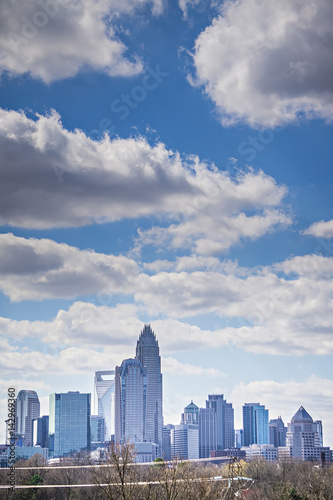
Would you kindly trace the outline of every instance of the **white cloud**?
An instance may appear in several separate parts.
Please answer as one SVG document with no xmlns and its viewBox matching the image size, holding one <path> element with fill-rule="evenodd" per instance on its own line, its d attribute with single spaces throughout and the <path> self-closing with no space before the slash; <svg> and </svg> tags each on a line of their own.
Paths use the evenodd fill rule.
<svg viewBox="0 0 333 500">
<path fill-rule="evenodd" d="M 259 402 L 265 405 L 269 410 L 269 418 L 277 418 L 280 414 L 286 426 L 300 406 L 304 406 L 314 420 L 322 420 L 324 433 L 324 446 L 333 443 L 333 425 L 331 417 L 332 411 L 333 385 L 333 381 L 313 375 L 302 381 L 289 380 L 281 382 L 269 380 L 253 381 L 249 383 L 241 383 L 234 386 L 230 398 L 236 411 L 236 428 L 242 427 L 241 410 L 242 405 L 246 402 Z"/>
<path fill-rule="evenodd" d="M 305 235 L 310 235 L 319 238 L 333 238 L 333 220 L 329 220 L 331 221 L 321 221 L 313 223 L 310 227 L 303 231 L 304 236 Z"/>
<path fill-rule="evenodd" d="M 14 301 L 27 300 L 41 300 L 47 298 L 70 298 L 79 295 L 123 293 L 132 289 L 132 283 L 138 272 L 138 267 L 136 263 L 127 257 L 101 254 L 90 250 L 80 250 L 64 243 L 60 244 L 48 239 L 28 239 L 17 237 L 12 234 L 1 234 L 0 239 L 0 289 Z"/>
<path fill-rule="evenodd" d="M 225 378 L 227 375 L 223 371 L 213 368 L 205 368 L 197 365 L 193 365 L 186 363 L 182 363 L 174 358 L 170 357 L 165 358 L 165 356 L 162 360 L 162 367 L 163 373 L 167 373 L 179 375 L 202 376 L 206 376 L 216 378 Z"/>
<path fill-rule="evenodd" d="M 36 380 L 30 381 L 29 380 L 29 384 L 26 379 L 14 378 L 5 380 L 0 378 L 0 393 L 7 394 L 8 388 L 15 388 L 16 395 L 22 389 L 27 387 L 27 382 L 29 385 L 29 390 L 34 390 L 37 392 L 40 390 L 48 390 L 52 388 L 43 381 Z"/>
<path fill-rule="evenodd" d="M 90 349 L 79 347 L 68 347 L 56 353 L 51 353 L 52 345 L 50 348 L 43 351 L 32 350 L 27 352 L 17 351 L 7 353 L 5 359 L 0 359 L 0 365 L 2 376 L 16 377 L 18 366 L 20 371 L 20 376 L 24 376 L 27 383 L 37 377 L 38 378 L 51 374 L 55 374 L 68 375 L 94 373 L 100 366 L 104 366 L 112 368 L 121 362 L 124 357 L 129 357 L 129 352 L 133 357 L 132 349 L 127 348 L 127 351 L 116 351 L 112 348 L 105 348 L 102 353 L 94 349 Z"/>
<path fill-rule="evenodd" d="M 126 57 L 126 47 L 117 36 L 115 26 L 117 17 L 123 14 L 133 15 L 138 8 L 145 5 L 151 5 L 153 13 L 157 14 L 162 12 L 162 0 L 98 0 L 94 1 L 80 0 L 73 2 L 69 0 L 32 0 L 28 2 L 13 0 L 9 2 L 1 2 L 0 9 L 1 24 L 0 49 L 2 53 L 0 65 L 0 72 L 6 71 L 13 76 L 27 73 L 48 83 L 60 79 L 74 76 L 81 70 L 88 68 L 97 71 L 101 71 L 111 76 L 130 76 L 142 71 L 142 65 L 140 61 Z"/>
<path fill-rule="evenodd" d="M 191 9 L 196 8 L 201 4 L 203 3 L 203 0 L 178 0 L 179 6 L 183 13 L 184 18 L 187 18 L 188 16 L 188 11 Z"/>
<path fill-rule="evenodd" d="M 2 156 L 0 195 L 3 209 L 0 218 L 0 223 L 29 228 L 69 227 L 147 216 L 163 216 L 166 227 L 153 227 L 145 231 L 140 230 L 135 250 L 139 251 L 142 246 L 150 243 L 162 245 L 169 241 L 173 248 L 189 247 L 196 253 L 207 254 L 222 253 L 245 238 L 253 239 L 291 223 L 291 217 L 282 210 L 280 206 L 287 190 L 261 171 L 255 172 L 250 169 L 233 178 L 226 172 L 218 170 L 216 166 L 203 163 L 193 156 L 182 159 L 179 154 L 168 150 L 162 142 L 151 147 L 144 138 L 118 139 L 111 140 L 107 135 L 102 141 L 93 141 L 80 131 L 70 132 L 63 128 L 58 115 L 54 113 L 50 116 L 38 116 L 36 120 L 29 119 L 22 113 L 0 110 L 0 152 Z"/>
<path fill-rule="evenodd" d="M 229 125 L 240 121 L 255 126 L 273 127 L 294 121 L 302 116 L 309 118 L 320 118 L 331 121 L 333 117 L 333 94 L 332 81 L 333 55 L 332 46 L 333 24 L 333 5 L 331 0 L 310 0 L 306 2 L 302 0 L 273 2 L 269 0 L 239 0 L 225 2 L 218 17 L 197 38 L 193 54 L 196 76 L 189 80 L 196 85 L 203 86 L 205 91 L 215 103 L 224 125 Z"/>
<path fill-rule="evenodd" d="M 165 227 L 156 227 L 143 231 L 139 229 L 136 241 L 136 249 L 140 250 L 142 246 L 151 244 L 160 247 L 172 247 L 173 249 L 190 248 L 192 252 L 204 255 L 211 255 L 224 253 L 244 239 L 254 240 L 266 234 L 289 226 L 292 222 L 292 218 L 282 211 L 273 209 L 265 210 L 259 214 L 247 216 L 244 212 L 232 215 L 219 210 L 219 203 L 217 199 L 214 205 L 203 208 L 202 212 L 189 217 L 183 222 Z M 258 197 L 258 210 L 260 204 Z"/>
<path fill-rule="evenodd" d="M 312 254 L 311 255 L 297 256 L 288 259 L 281 263 L 275 264 L 271 267 L 277 271 L 281 271 L 288 275 L 295 275 L 309 278 L 312 280 L 330 280 L 333 275 L 333 258 Z"/>
<path fill-rule="evenodd" d="M 231 343 L 251 352 L 288 355 L 299 355 L 310 353 L 321 355 L 333 353 L 333 304 L 332 300 L 333 294 L 333 258 L 310 255 L 301 257 L 296 257 L 274 265 L 270 268 L 242 269 L 238 273 L 236 268 L 230 265 L 219 271 L 161 272 L 151 276 L 140 275 L 140 285 L 135 294 L 136 301 L 142 303 L 151 314 L 161 313 L 176 318 L 194 317 L 199 314 L 214 314 L 233 319 L 237 327 L 230 327 L 214 331 L 214 335 L 201 337 L 205 342 L 209 340 L 217 345 Z"/>
<path fill-rule="evenodd" d="M 32 228 L 69 227 L 86 225 L 95 222 L 103 222 L 168 212 L 182 211 L 195 193 L 200 191 L 198 187 L 201 177 L 206 176 L 208 181 L 212 182 L 210 172 L 198 174 L 199 180 L 183 165 L 178 155 L 171 152 L 162 144 L 151 147 L 143 138 L 131 139 L 115 139 L 111 141 L 108 137 L 101 141 L 93 141 L 80 131 L 70 132 L 63 128 L 58 115 L 54 113 L 50 116 L 39 116 L 36 121 L 29 119 L 22 113 L 1 110 L 0 119 L 0 149 L 3 159 L 1 166 L 2 183 L 1 197 L 3 208 L 0 223 Z M 176 208 L 175 201 L 178 196 L 181 204 Z"/>
<path fill-rule="evenodd" d="M 68 345 L 126 345 L 134 339 L 141 325 L 140 316 L 164 315 L 166 319 L 157 320 L 152 323 L 160 333 L 160 341 L 166 353 L 195 348 L 219 346 L 230 344 L 257 353 L 300 355 L 313 352 L 318 355 L 333 353 L 333 280 L 333 258 L 319 255 L 296 256 L 270 266 L 250 269 L 238 267 L 237 263 L 228 260 L 219 263 L 215 258 L 198 256 L 179 257 L 167 271 L 163 262 L 148 264 L 149 274 L 142 272 L 134 261 L 122 256 L 105 255 L 60 244 L 53 241 L 18 238 L 10 234 L 0 236 L 1 288 L 12 300 L 72 297 L 79 295 L 106 294 L 106 299 L 97 295 L 94 304 L 76 302 L 66 311 L 60 311 L 51 322 L 16 321 L 0 318 L 0 332 L 10 338 L 17 339 L 40 337 L 46 342 L 59 342 Z M 213 314 L 232 321 L 231 326 L 210 331 L 186 324 L 178 319 L 198 316 L 198 314 Z M 130 295 L 135 304 L 119 304 L 115 309 L 102 304 L 110 304 L 113 292 Z"/>
</svg>

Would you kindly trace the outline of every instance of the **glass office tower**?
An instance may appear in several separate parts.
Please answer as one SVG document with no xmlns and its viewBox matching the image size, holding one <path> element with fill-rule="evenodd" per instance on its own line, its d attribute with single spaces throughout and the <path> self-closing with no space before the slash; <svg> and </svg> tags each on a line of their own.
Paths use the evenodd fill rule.
<svg viewBox="0 0 333 500">
<path fill-rule="evenodd" d="M 265 405 L 260 405 L 260 403 L 246 403 L 243 407 L 243 418 L 244 440 L 244 446 L 248 446 L 252 444 L 269 444 L 269 422 L 268 409 L 265 409 Z"/>
<path fill-rule="evenodd" d="M 159 454 L 161 454 L 162 448 L 162 433 L 163 421 L 162 398 L 162 384 L 161 363 L 158 342 L 154 333 L 149 325 L 145 325 L 138 338 L 136 349 L 136 359 L 140 361 L 147 375 L 147 402 L 146 411 L 145 434 L 145 440 L 151 442 L 158 444 L 159 448 Z"/>
<path fill-rule="evenodd" d="M 94 405 L 95 407 L 94 412 L 99 416 L 104 418 L 104 424 L 105 436 L 103 436 L 103 440 L 107 441 L 111 441 L 112 437 L 115 433 L 115 370 L 110 370 L 108 371 L 96 371 L 94 379 L 95 396 Z"/>
<path fill-rule="evenodd" d="M 122 362 L 121 367 L 116 367 L 115 383 L 116 405 L 116 419 L 115 436 L 116 442 L 124 442 L 141 443 L 145 441 L 146 404 L 147 390 L 147 379 L 145 371 L 140 361 L 136 359 L 127 359 Z"/>
<path fill-rule="evenodd" d="M 32 432 L 32 422 L 40 416 L 40 404 L 38 396 L 36 392 L 31 390 L 21 390 L 18 394 L 16 402 L 16 429 L 18 437 L 22 437 L 22 444 L 29 447 L 33 445 Z"/>
<path fill-rule="evenodd" d="M 57 457 L 68 456 L 77 452 L 90 449 L 91 439 L 91 427 L 90 423 L 91 407 L 91 395 L 77 392 L 67 392 L 69 393 L 50 394 L 49 421 L 49 436 L 50 456 Z"/>
</svg>

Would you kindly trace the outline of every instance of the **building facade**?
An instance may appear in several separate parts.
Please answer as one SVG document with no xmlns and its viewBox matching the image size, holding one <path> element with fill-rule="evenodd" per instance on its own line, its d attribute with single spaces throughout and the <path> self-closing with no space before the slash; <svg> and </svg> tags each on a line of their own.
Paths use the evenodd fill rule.
<svg viewBox="0 0 333 500">
<path fill-rule="evenodd" d="M 149 442 L 156 443 L 159 447 L 159 455 L 162 451 L 162 435 L 163 419 L 162 396 L 162 384 L 161 361 L 158 342 L 154 333 L 149 325 L 145 325 L 138 338 L 136 349 L 136 358 L 142 365 L 145 371 L 147 379 L 146 405 L 145 428 L 144 432 L 145 440 Z"/>
<path fill-rule="evenodd" d="M 163 426 L 162 433 L 162 455 L 163 459 L 167 461 L 171 460 L 171 431 L 175 426 L 172 424 L 168 424 Z"/>
<path fill-rule="evenodd" d="M 217 450 L 217 442 L 216 438 L 217 434 L 216 429 L 216 413 L 215 409 L 210 407 L 200 408 L 198 421 L 199 425 L 199 458 L 210 458 L 212 450 Z"/>
<path fill-rule="evenodd" d="M 238 448 L 242 448 L 243 445 L 244 447 L 244 433 L 243 429 L 238 429 L 236 430 L 235 431 L 235 447 Z"/>
<path fill-rule="evenodd" d="M 269 422 L 268 409 L 265 409 L 265 405 L 260 405 L 260 403 L 246 403 L 243 407 L 243 419 L 244 441 L 244 446 L 249 446 L 253 444 L 269 444 Z"/>
<path fill-rule="evenodd" d="M 290 456 L 294 458 L 300 458 L 304 460 L 332 462 L 332 452 L 329 447 L 322 447 L 322 426 L 317 423 L 321 421 L 314 422 L 312 418 L 302 405 L 288 424 L 287 437 L 287 445 L 290 451 Z"/>
<path fill-rule="evenodd" d="M 251 460 L 257 458 L 263 458 L 271 462 L 276 461 L 278 457 L 278 453 L 279 449 L 271 444 L 251 444 L 250 446 L 242 448 L 242 451 L 245 451 L 246 457 L 247 460 Z"/>
<path fill-rule="evenodd" d="M 269 442 L 276 447 L 282 447 L 286 446 L 286 434 L 287 430 L 281 417 L 279 415 L 278 419 L 273 419 L 269 421 Z"/>
<path fill-rule="evenodd" d="M 31 390 L 21 390 L 18 394 L 16 402 L 16 432 L 23 446 L 31 447 L 33 443 L 32 432 L 32 425 L 33 420 L 39 418 L 40 414 L 40 404 L 38 396 L 36 392 Z"/>
<path fill-rule="evenodd" d="M 49 423 L 49 416 L 43 416 L 33 420 L 33 446 L 39 446 L 42 448 L 48 448 Z"/>
<path fill-rule="evenodd" d="M 206 402 L 206 408 L 211 408 L 215 410 L 216 414 L 216 450 L 222 450 L 234 447 L 235 438 L 234 423 L 234 411 L 231 403 L 227 403 L 222 393 L 217 395 L 208 395 L 208 399 Z"/>
<path fill-rule="evenodd" d="M 91 408 L 91 395 L 77 392 L 67 392 L 69 393 L 50 394 L 49 419 L 49 440 L 50 454 L 53 458 L 68 456 L 80 451 L 90 450 L 91 438 L 91 426 L 90 422 Z"/>
<path fill-rule="evenodd" d="M 94 449 L 99 446 L 103 446 L 105 443 L 105 422 L 103 417 L 98 415 L 91 415 L 91 444 Z"/>
<path fill-rule="evenodd" d="M 171 458 L 176 458 L 186 460 L 199 458 L 199 428 L 198 424 L 178 424 L 180 425 L 175 425 L 173 429 L 171 429 Z"/>
<path fill-rule="evenodd" d="M 104 428 L 105 436 L 103 437 L 103 441 L 111 441 L 115 433 L 115 370 L 110 370 L 108 371 L 99 371 L 95 372 L 94 383 L 94 410 L 96 414 L 104 419 Z"/>
<path fill-rule="evenodd" d="M 116 416 L 115 437 L 117 442 L 123 443 L 129 441 L 133 443 L 138 443 L 148 441 L 145 434 L 146 428 L 147 394 L 147 377 L 146 372 L 141 363 L 138 359 L 127 359 L 122 362 L 121 367 L 116 367 L 115 386 L 116 402 L 115 400 Z"/>
</svg>

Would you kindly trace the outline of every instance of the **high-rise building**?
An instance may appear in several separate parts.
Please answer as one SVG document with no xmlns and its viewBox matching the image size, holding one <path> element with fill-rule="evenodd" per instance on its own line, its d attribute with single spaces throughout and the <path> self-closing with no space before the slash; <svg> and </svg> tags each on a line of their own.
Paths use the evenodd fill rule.
<svg viewBox="0 0 333 500">
<path fill-rule="evenodd" d="M 68 456 L 76 452 L 82 451 L 90 449 L 91 439 L 91 426 L 90 422 L 91 408 L 91 395 L 77 392 L 67 392 L 69 393 L 50 394 L 49 425 L 49 444 L 51 456 L 56 457 Z"/>
<path fill-rule="evenodd" d="M 286 432 L 287 430 L 281 417 L 279 415 L 278 419 L 271 419 L 269 422 L 269 438 L 270 444 L 274 445 L 274 447 L 282 447 L 286 446 Z"/>
<path fill-rule="evenodd" d="M 162 433 L 162 456 L 166 461 L 171 460 L 171 430 L 175 428 L 176 427 L 172 424 L 168 424 L 163 426 Z"/>
<path fill-rule="evenodd" d="M 171 429 L 171 458 L 177 458 L 186 460 L 191 459 L 199 459 L 199 428 L 198 424 L 181 424 L 179 425 L 175 425 L 173 429 Z"/>
<path fill-rule="evenodd" d="M 322 447 L 322 427 L 318 423 L 319 421 L 314 422 L 312 418 L 302 405 L 292 418 L 290 423 L 288 423 L 287 438 L 287 445 L 290 451 L 290 456 L 296 458 L 300 458 L 304 460 L 332 462 L 332 452 L 329 447 Z"/>
<path fill-rule="evenodd" d="M 162 448 L 162 433 L 163 421 L 162 398 L 162 384 L 161 363 L 158 342 L 154 333 L 149 325 L 145 325 L 138 338 L 136 349 L 136 359 L 139 360 L 144 368 L 147 378 L 146 408 L 145 429 L 144 433 L 146 441 L 156 443 L 159 447 L 159 454 L 161 454 Z"/>
<path fill-rule="evenodd" d="M 129 441 L 133 443 L 138 443 L 148 441 L 145 435 L 146 425 L 147 391 L 147 378 L 145 370 L 138 359 L 127 359 L 122 362 L 121 367 L 116 367 L 115 380 L 115 409 L 116 413 L 115 424 L 115 438 L 116 442 L 124 442 Z"/>
<path fill-rule="evenodd" d="M 21 390 L 18 394 L 16 402 L 16 429 L 18 436 L 22 438 L 22 445 L 28 447 L 32 446 L 32 421 L 40 416 L 40 404 L 38 396 L 36 392 L 31 390 Z"/>
<path fill-rule="evenodd" d="M 43 416 L 33 420 L 33 441 L 32 446 L 39 446 L 42 448 L 47 448 L 48 446 L 49 423 L 49 416 Z"/>
<path fill-rule="evenodd" d="M 217 450 L 217 446 L 216 417 L 216 412 L 215 408 L 209 407 L 204 408 L 200 408 L 199 413 L 198 421 L 199 425 L 199 458 L 209 458 L 212 451 Z"/>
<path fill-rule="evenodd" d="M 234 411 L 231 403 L 227 403 L 222 393 L 218 395 L 209 395 L 206 404 L 206 408 L 211 408 L 215 409 L 216 415 L 216 450 L 222 450 L 234 447 L 235 438 L 234 425 Z"/>
<path fill-rule="evenodd" d="M 244 440 L 244 446 L 248 446 L 252 444 L 269 444 L 269 424 L 268 409 L 265 409 L 265 405 L 260 405 L 260 403 L 246 403 L 243 407 L 243 418 Z"/>
<path fill-rule="evenodd" d="M 244 433 L 243 429 L 238 429 L 236 430 L 235 431 L 235 447 L 238 448 L 242 448 L 243 445 L 244 447 Z"/>
<path fill-rule="evenodd" d="M 317 420 L 314 422 L 317 426 L 317 430 L 319 438 L 320 446 L 323 446 L 323 431 L 322 422 L 321 420 Z"/>
<path fill-rule="evenodd" d="M 91 423 L 91 441 L 92 449 L 105 444 L 105 422 L 103 417 L 98 415 L 91 415 L 90 421 Z"/>
<path fill-rule="evenodd" d="M 104 426 L 105 436 L 103 437 L 103 441 L 111 441 L 115 433 L 115 370 L 110 370 L 108 371 L 96 371 L 94 379 L 94 410 L 96 414 L 104 419 Z"/>
</svg>

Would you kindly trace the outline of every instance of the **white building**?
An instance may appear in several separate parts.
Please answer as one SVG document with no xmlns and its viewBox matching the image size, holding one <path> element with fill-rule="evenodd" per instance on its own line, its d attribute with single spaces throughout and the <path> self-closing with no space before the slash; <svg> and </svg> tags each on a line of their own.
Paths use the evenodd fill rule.
<svg viewBox="0 0 333 500">
<path fill-rule="evenodd" d="M 199 428 L 198 424 L 185 424 L 174 425 L 174 429 L 171 429 L 171 458 L 177 458 L 186 460 L 189 459 L 199 459 Z"/>
<path fill-rule="evenodd" d="M 94 379 L 94 410 L 95 414 L 104 419 L 104 430 L 105 434 L 103 437 L 103 441 L 111 441 L 111 437 L 115 434 L 115 370 L 110 370 L 108 371 L 96 371 Z"/>
<path fill-rule="evenodd" d="M 278 453 L 279 449 L 273 445 L 267 444 L 259 445 L 261 444 L 253 444 L 248 446 L 240 448 L 246 452 L 246 459 L 251 460 L 255 458 L 263 458 L 271 462 L 275 461 L 278 457 Z"/>
<path fill-rule="evenodd" d="M 300 458 L 304 460 L 332 462 L 332 452 L 329 447 L 323 447 L 322 426 L 320 421 L 314 422 L 312 418 L 302 405 L 288 424 L 287 437 L 287 446 L 289 447 L 291 457 L 296 458 Z"/>
</svg>

